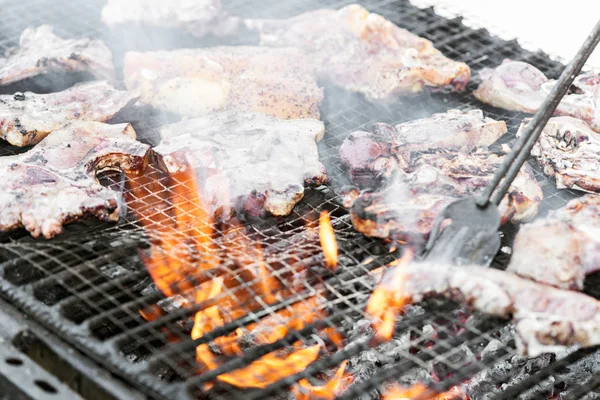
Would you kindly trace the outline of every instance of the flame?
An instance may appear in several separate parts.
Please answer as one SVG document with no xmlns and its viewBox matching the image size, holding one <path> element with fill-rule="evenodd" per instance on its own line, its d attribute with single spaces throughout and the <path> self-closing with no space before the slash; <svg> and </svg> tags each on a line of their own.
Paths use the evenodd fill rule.
<svg viewBox="0 0 600 400">
<path fill-rule="evenodd" d="M 354 379 L 351 375 L 344 372 L 348 361 L 343 361 L 333 377 L 326 384 L 319 386 L 314 386 L 306 379 L 301 380 L 291 389 L 295 395 L 296 400 L 333 400 L 336 396 L 339 393 L 348 385 L 343 381 Z"/>
<path fill-rule="evenodd" d="M 322 211 L 320 215 L 319 226 L 319 231 L 320 243 L 323 250 L 326 266 L 332 271 L 336 272 L 338 261 L 338 251 L 337 244 L 333 228 L 330 219 L 328 211 Z"/>
<path fill-rule="evenodd" d="M 366 309 L 366 313 L 371 316 L 376 334 L 376 338 L 382 340 L 390 340 L 393 336 L 395 323 L 403 306 L 405 305 L 407 300 L 400 289 L 405 281 L 405 274 L 403 267 L 409 264 L 412 260 L 414 256 L 414 250 L 408 249 L 399 261 L 398 259 L 391 280 L 379 284 L 373 292 L 368 302 Z"/>
<path fill-rule="evenodd" d="M 469 400 L 470 398 L 467 394 L 464 386 L 454 386 L 449 390 L 442 393 L 437 393 L 421 383 L 417 383 L 408 388 L 404 388 L 398 385 L 390 386 L 381 397 L 381 400 Z"/>
</svg>

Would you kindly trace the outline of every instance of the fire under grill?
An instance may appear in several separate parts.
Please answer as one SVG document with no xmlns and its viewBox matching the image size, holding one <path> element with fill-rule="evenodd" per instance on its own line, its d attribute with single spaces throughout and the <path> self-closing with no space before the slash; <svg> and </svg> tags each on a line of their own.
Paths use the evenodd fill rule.
<svg viewBox="0 0 600 400">
<path fill-rule="evenodd" d="M 341 90 L 328 87 L 321 111 L 327 134 L 319 146 L 320 157 L 334 183 L 308 191 L 289 217 L 239 221 L 238 225 L 218 226 L 209 245 L 220 262 L 208 271 L 189 272 L 185 286 L 195 293 L 203 292 L 206 296 L 192 305 L 184 296 L 165 297 L 151 280 L 143 263 L 157 232 L 143 228 L 191 212 L 185 205 L 160 207 L 190 189 L 190 183 L 167 177 L 151 164 L 145 178 L 130 186 L 121 176 L 104 175 L 103 183 L 123 192 L 124 198 L 138 209 L 115 224 L 87 221 L 69 225 L 61 236 L 50 241 L 33 239 L 23 230 L 0 236 L 0 295 L 46 328 L 114 374 L 154 398 L 265 399 L 305 398 L 302 388 L 319 386 L 324 398 L 363 399 L 396 399 L 403 388 L 411 388 L 413 398 L 432 398 L 427 386 L 444 399 L 593 399 L 600 398 L 600 353 L 592 347 L 557 356 L 544 355 L 530 359 L 517 356 L 511 326 L 506 320 L 489 317 L 447 301 L 434 300 L 412 305 L 396 324 L 392 341 L 374 345 L 372 330 L 364 309 L 377 282 L 378 268 L 407 253 L 403 244 L 366 238 L 354 230 L 339 194 L 345 180 L 337 152 L 346 134 L 377 122 L 397 123 L 452 109 L 482 108 L 487 116 L 507 122 L 510 134 L 502 139 L 510 142 L 524 115 L 479 104 L 470 94 L 423 94 L 385 105 L 375 105 Z M 103 38 L 112 48 L 119 71 L 125 50 L 169 48 L 176 38 L 177 47 L 196 47 L 219 44 L 253 44 L 257 39 L 245 36 L 226 40 L 211 38 L 199 40 L 171 32 L 160 32 L 149 38 L 134 29 L 110 33 L 99 20 L 102 1 L 63 2 L 59 7 L 38 0 L 1 6 L 5 23 L 0 34 L 0 52 L 15 44 L 23 28 L 46 23 L 54 25 L 62 36 Z M 447 19 L 402 0 L 369 0 L 361 2 L 366 8 L 429 40 L 450 58 L 468 63 L 475 75 L 480 68 L 496 66 L 506 58 L 530 62 L 550 77 L 557 77 L 563 66 L 542 53 L 523 50 L 518 43 L 493 37 L 485 30 L 466 27 L 459 18 Z M 242 16 L 287 17 L 320 7 L 341 7 L 351 1 L 306 1 L 224 2 L 231 13 Z M 172 118 L 141 108 L 119 114 L 113 121 L 132 123 L 141 141 L 157 144 L 156 128 Z M 338 271 L 328 270 L 319 239 L 319 212 L 329 211 L 339 251 Z M 541 213 L 560 207 L 580 193 L 568 190 L 557 191 L 554 184 L 531 162 L 545 195 Z M 221 350 L 221 355 L 210 368 L 198 362 L 202 349 Z M 307 355 L 278 363 L 295 348 L 318 349 L 319 357 Z M 207 319 L 205 327 L 192 341 L 194 317 L 201 310 Z M 596 276 L 589 277 L 587 293 L 600 299 Z M 516 228 L 505 227 L 503 240 L 509 247 Z M 501 252 L 493 266 L 503 268 L 510 257 Z M 16 154 L 18 149 L 1 144 L 0 155 Z M 210 314 L 222 317 L 223 324 L 210 325 Z M 238 381 L 259 382 L 239 389 Z M 468 88 L 477 86 L 476 78 Z"/>
</svg>

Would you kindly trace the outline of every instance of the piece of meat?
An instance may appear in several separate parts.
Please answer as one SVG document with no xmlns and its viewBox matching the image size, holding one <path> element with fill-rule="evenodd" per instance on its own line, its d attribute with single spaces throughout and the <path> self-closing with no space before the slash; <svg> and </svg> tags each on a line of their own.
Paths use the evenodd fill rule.
<svg viewBox="0 0 600 400">
<path fill-rule="evenodd" d="M 20 155 L 0 157 L 0 166 L 3 178 L 0 184 L 0 232 L 23 227 L 35 237 L 41 235 L 50 238 L 62 232 L 62 225 L 89 216 L 93 216 L 106 221 L 117 221 L 120 211 L 119 194 L 99 184 L 95 176 L 98 171 L 112 169 L 135 173 L 142 172 L 146 165 L 149 146 L 135 140 L 136 134 L 130 124 L 109 125 L 97 122 L 75 122 L 53 132 L 32 149 Z"/>
<path fill-rule="evenodd" d="M 558 189 L 569 188 L 592 193 L 600 193 L 600 134 L 595 132 L 584 122 L 578 119 L 570 117 L 553 117 L 548 122 L 533 149 L 531 153 L 536 159 L 546 174 L 555 178 Z M 520 137 L 530 120 L 526 119 L 522 124 L 516 135 Z"/>
<path fill-rule="evenodd" d="M 305 184 L 319 186 L 327 181 L 325 170 L 320 162 L 316 142 L 324 136 L 324 123 L 313 119 L 300 119 L 284 120 L 258 113 L 227 112 L 214 114 L 165 126 L 160 129 L 163 142 L 153 150 L 159 155 L 162 165 L 168 172 L 177 173 L 189 163 L 196 170 L 204 190 L 203 195 L 215 216 L 227 220 L 235 210 L 252 215 L 260 215 L 264 209 L 277 216 L 288 215 L 296 204 L 303 198 Z"/>
<path fill-rule="evenodd" d="M 375 184 L 380 183 L 392 176 L 400 169 L 406 169 L 410 161 L 411 152 L 427 151 L 433 149 L 456 149 L 464 151 L 468 151 L 480 146 L 489 146 L 507 132 L 506 122 L 484 117 L 481 110 L 462 111 L 458 110 L 451 110 L 445 113 L 435 114 L 431 117 L 403 123 L 395 126 L 383 123 L 374 124 L 373 132 L 358 131 L 350 133 L 344 141 L 340 149 L 340 157 L 343 165 L 348 171 L 352 182 L 361 187 L 371 187 Z"/>
<path fill-rule="evenodd" d="M 533 357 L 546 352 L 560 352 L 574 346 L 588 347 L 600 344 L 600 301 L 584 294 L 555 288 L 528 280 L 500 270 L 475 266 L 457 267 L 443 264 L 413 263 L 388 270 L 381 281 L 380 288 L 396 299 L 395 303 L 414 303 L 430 297 L 442 297 L 458 302 L 467 304 L 484 313 L 502 317 L 512 317 L 515 328 L 515 337 L 518 350 L 520 354 Z"/>
<path fill-rule="evenodd" d="M 531 113 L 535 113 L 549 94 L 556 81 L 548 79 L 543 73 L 533 66 L 524 62 L 505 60 L 501 65 L 494 69 L 486 68 L 480 72 L 482 83 L 474 93 L 479 100 L 493 106 L 510 110 Z M 597 105 L 597 99 L 600 93 L 600 75 L 594 72 L 590 72 L 581 75 L 575 79 L 568 94 L 564 96 L 556 110 L 555 115 L 575 117 L 586 122 L 596 131 L 600 131 L 600 111 Z"/>
<path fill-rule="evenodd" d="M 407 173 L 402 171 L 377 190 L 365 190 L 357 196 L 352 192 L 354 199 L 350 210 L 352 223 L 359 232 L 371 237 L 409 239 L 419 241 L 427 238 L 432 228 L 435 219 L 446 206 L 462 197 L 478 193 L 486 186 L 501 163 L 503 157 L 484 151 L 475 152 L 470 154 L 453 151 L 439 151 L 432 154 L 424 154 L 413 158 Z M 533 175 L 531 168 L 526 163 L 516 178 L 499 207 L 502 217 L 502 223 L 510 222 L 515 223 L 527 221 L 534 217 L 543 198 L 543 192 Z"/>
<path fill-rule="evenodd" d="M 301 48 L 315 65 L 319 76 L 347 90 L 364 94 L 370 101 L 381 101 L 390 100 L 398 95 L 422 91 L 423 87 L 446 88 L 462 91 L 470 80 L 470 68 L 464 63 L 452 61 L 435 48 L 431 42 L 395 25 L 380 15 L 369 12 L 360 5 L 352 4 L 337 10 L 324 9 L 308 12 L 288 19 L 278 20 L 246 20 L 247 27 L 260 33 L 260 42 L 262 46 L 281 47 L 293 46 Z"/>
<path fill-rule="evenodd" d="M 0 137 L 15 146 L 24 146 L 36 144 L 49 134 L 73 121 L 93 121 L 104 122 L 110 119 L 123 108 L 135 102 L 139 97 L 136 93 L 117 90 L 104 80 L 84 83 L 79 83 L 68 89 L 60 92 L 47 94 L 38 94 L 30 92 L 23 93 L 19 92 L 12 95 L 0 95 Z"/>
<path fill-rule="evenodd" d="M 319 104 L 323 98 L 323 90 L 318 87 L 308 58 L 297 49 L 269 49 L 245 46 L 186 49 L 140 53 L 136 52 L 128 52 L 125 57 L 124 78 L 128 89 L 141 91 L 141 103 L 150 105 L 157 108 L 190 117 L 201 116 L 214 111 L 241 111 L 260 112 L 280 118 L 319 118 Z"/>
<path fill-rule="evenodd" d="M 239 26 L 240 19 L 228 15 L 223 10 L 220 0 L 172 0 L 168 1 L 160 0 L 108 0 L 102 11 L 102 21 L 109 26 L 128 24 L 164 28 L 181 28 L 198 37 L 204 36 L 208 34 L 225 35 L 234 33 Z"/>
<path fill-rule="evenodd" d="M 42 25 L 36 28 L 27 28 L 21 35 L 18 48 L 9 49 L 6 53 L 4 58 L 0 58 L 0 85 L 6 85 L 39 75 L 51 72 L 88 72 L 100 79 L 115 80 L 115 74 L 114 67 L 112 63 L 112 52 L 101 40 L 81 39 L 64 39 L 54 34 L 52 26 Z"/>
<path fill-rule="evenodd" d="M 564 207 L 551 213 L 547 217 L 522 226 L 514 241 L 512 258 L 506 270 L 533 280 L 566 289 L 583 290 L 585 276 L 600 269 L 600 196 L 594 195 L 588 195 L 572 200 Z"/>
</svg>

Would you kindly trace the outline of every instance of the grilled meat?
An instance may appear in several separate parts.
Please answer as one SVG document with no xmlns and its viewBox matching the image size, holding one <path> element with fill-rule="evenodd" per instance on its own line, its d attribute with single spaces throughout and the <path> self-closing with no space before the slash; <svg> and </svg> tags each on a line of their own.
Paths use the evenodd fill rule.
<svg viewBox="0 0 600 400">
<path fill-rule="evenodd" d="M 115 73 L 110 49 L 100 40 L 82 39 L 64 39 L 54 34 L 51 26 L 43 25 L 36 28 L 28 28 L 21 35 L 18 48 L 9 49 L 6 53 L 4 58 L 0 58 L 0 85 L 5 85 L 50 72 L 88 72 L 101 79 L 115 79 Z"/>
<path fill-rule="evenodd" d="M 239 25 L 239 18 L 229 16 L 223 11 L 220 0 L 173 0 L 166 2 L 162 0 L 108 0 L 102 11 L 102 21 L 109 26 L 124 24 L 132 24 L 164 28 L 182 28 L 196 36 L 201 37 L 207 34 L 226 35 L 235 32 Z"/>
<path fill-rule="evenodd" d="M 142 90 L 141 102 L 168 111 L 188 116 L 200 116 L 215 111 L 247 111 L 264 113 L 280 118 L 319 118 L 318 106 L 323 98 L 323 91 L 317 85 L 307 58 L 298 49 L 267 49 L 256 47 L 235 46 L 198 49 L 187 49 L 141 53 L 137 52 L 128 52 L 125 57 L 124 77 L 127 88 L 131 90 Z"/>
<path fill-rule="evenodd" d="M 583 121 L 570 117 L 553 117 L 548 122 L 531 153 L 536 159 L 547 175 L 555 177 L 557 188 L 571 188 L 593 193 L 600 193 L 600 135 L 594 131 Z M 525 120 L 516 135 L 521 135 L 530 120 Z"/>
<path fill-rule="evenodd" d="M 547 217 L 522 226 L 515 240 L 513 247 L 513 255 L 507 270 L 527 278 L 561 288 L 568 289 L 583 290 L 585 275 L 595 272 L 600 268 L 600 196 L 592 195 L 587 195 L 583 197 L 572 200 L 564 207 L 552 213 Z"/>
<path fill-rule="evenodd" d="M 284 120 L 257 113 L 232 112 L 228 113 L 218 113 L 161 127 L 162 143 L 153 150 L 159 155 L 164 167 L 168 172 L 177 173 L 189 162 L 203 179 L 204 195 L 214 215 L 223 219 L 229 218 L 235 209 L 251 215 L 258 215 L 265 209 L 275 216 L 288 215 L 303 196 L 305 184 L 320 185 L 327 180 L 324 168 L 320 163 L 316 143 L 324 134 L 324 123 L 311 119 Z"/>
<path fill-rule="evenodd" d="M 375 124 L 373 132 L 358 131 L 350 133 L 344 141 L 340 149 L 340 157 L 343 164 L 348 170 L 353 183 L 362 187 L 368 187 L 375 183 L 381 183 L 401 169 L 406 169 L 410 161 L 411 152 L 419 152 L 435 149 L 456 149 L 467 151 L 482 146 L 488 146 L 494 142 L 507 131 L 505 122 L 483 117 L 482 111 L 478 110 L 467 111 L 451 110 L 442 114 L 436 114 L 429 118 L 421 119 L 400 124 L 394 126 L 382 123 Z"/>
<path fill-rule="evenodd" d="M 463 90 L 470 80 L 470 69 L 466 64 L 450 60 L 434 47 L 431 42 L 400 28 L 380 15 L 370 12 L 354 3 L 338 10 L 323 9 L 305 13 L 289 19 L 279 20 L 247 20 L 246 24 L 250 29 L 259 31 L 261 45 L 276 47 L 294 46 L 304 50 L 316 67 L 319 75 L 337 85 L 350 91 L 362 93 L 371 101 L 391 100 L 397 95 L 421 91 L 424 86 L 438 88 L 448 87 L 454 90 Z"/>
<path fill-rule="evenodd" d="M 135 133 L 130 124 L 109 125 L 97 122 L 75 122 L 51 133 L 34 148 L 20 155 L 0 157 L 0 166 L 3 178 L 0 184 L 0 230 L 5 231 L 24 226 L 35 238 L 41 234 L 48 239 L 62 232 L 62 225 L 91 215 L 106 221 L 116 221 L 120 213 L 119 194 L 100 185 L 94 176 L 99 170 L 116 169 L 134 173 L 142 171 L 147 163 L 146 155 L 150 147 L 135 140 Z"/>
<path fill-rule="evenodd" d="M 408 237 L 413 239 L 426 238 L 431 231 L 435 219 L 446 206 L 464 196 L 475 194 L 484 188 L 500 165 L 503 157 L 483 151 L 475 152 L 470 154 L 453 151 L 441 151 L 414 157 L 407 171 L 399 172 L 382 187 L 375 191 L 366 190 L 361 193 L 350 193 L 354 198 L 348 201 L 351 206 L 351 219 L 355 229 L 368 236 L 384 238 L 391 237 L 404 239 Z M 516 223 L 529 220 L 535 216 L 543 196 L 541 188 L 535 179 L 529 166 L 525 165 L 518 175 L 506 196 L 499 206 L 503 223 L 510 222 Z"/>
<path fill-rule="evenodd" d="M 530 113 L 535 113 L 556 83 L 555 79 L 550 81 L 543 73 L 533 66 L 524 62 L 505 60 L 501 65 L 494 69 L 484 69 L 480 72 L 481 84 L 474 94 L 480 101 L 505 109 Z M 598 108 L 596 99 L 600 88 L 600 75 L 590 72 L 577 77 L 571 87 L 569 94 L 565 94 L 554 115 L 570 116 L 586 121 L 595 131 L 600 131 L 600 112 Z"/>
<path fill-rule="evenodd" d="M 522 355 L 535 356 L 545 352 L 558 352 L 574 346 L 592 346 L 600 344 L 600 302 L 592 297 L 576 292 L 558 289 L 524 279 L 504 271 L 476 266 L 468 267 L 457 267 L 440 264 L 413 263 L 408 265 L 388 270 L 381 282 L 380 286 L 393 296 L 402 298 L 410 302 L 418 302 L 425 298 L 442 296 L 453 301 L 467 303 L 482 312 L 496 316 L 506 317 L 512 316 L 515 329 L 517 348 Z"/>
<path fill-rule="evenodd" d="M 124 107 L 135 102 L 139 96 L 132 92 L 122 91 L 117 90 L 105 81 L 95 81 L 97 82 L 81 83 L 61 92 L 46 94 L 39 94 L 28 92 L 11 95 L 0 95 L 0 137 L 6 140 L 11 144 L 17 146 L 25 146 L 37 143 L 50 133 L 76 120 L 105 122 L 111 118 Z"/>
</svg>

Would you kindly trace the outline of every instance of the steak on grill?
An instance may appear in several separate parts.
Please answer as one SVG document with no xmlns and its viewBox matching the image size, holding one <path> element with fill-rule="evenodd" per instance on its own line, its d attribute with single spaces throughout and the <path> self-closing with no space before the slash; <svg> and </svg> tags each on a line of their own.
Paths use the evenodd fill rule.
<svg viewBox="0 0 600 400">
<path fill-rule="evenodd" d="M 440 264 L 413 263 L 408 265 L 388 270 L 380 285 L 394 297 L 411 302 L 418 302 L 425 298 L 439 296 L 455 301 L 469 304 L 479 311 L 496 316 L 506 317 L 511 316 L 515 326 L 515 337 L 518 351 L 523 355 L 534 356 L 547 352 L 559 352 L 573 346 L 587 347 L 600 344 L 600 302 L 592 297 L 574 291 L 562 290 L 521 278 L 513 274 L 491 268 L 482 268 L 478 266 L 458 267 Z"/>
<path fill-rule="evenodd" d="M 458 110 L 451 110 L 445 113 L 435 114 L 431 117 L 403 123 L 394 126 L 383 123 L 374 124 L 373 132 L 357 131 L 350 133 L 344 141 L 340 149 L 340 157 L 343 165 L 348 171 L 353 183 L 362 187 L 372 187 L 374 183 L 381 183 L 401 169 L 406 169 L 410 161 L 411 153 L 426 151 L 433 149 L 456 149 L 464 151 L 468 151 L 478 147 L 491 145 L 508 130 L 504 121 L 496 121 L 490 118 L 485 118 L 481 110 L 462 111 Z"/>
<path fill-rule="evenodd" d="M 229 16 L 223 11 L 220 0 L 173 0 L 169 1 L 157 0 L 109 0 L 102 10 L 102 21 L 109 26 L 124 24 L 129 24 L 165 28 L 182 28 L 197 37 L 201 37 L 207 34 L 226 35 L 236 31 L 240 22 L 239 18 Z"/>
<path fill-rule="evenodd" d="M 513 248 L 513 254 L 507 270 L 533 280 L 566 289 L 583 290 L 585 276 L 600 269 L 600 196 L 594 195 L 587 195 L 583 197 L 572 200 L 564 207 L 552 213 L 547 217 L 522 226 L 514 241 Z"/>
<path fill-rule="evenodd" d="M 5 85 L 50 72 L 88 72 L 101 79 L 115 79 L 115 73 L 110 49 L 100 40 L 82 39 L 64 39 L 53 33 L 53 28 L 47 24 L 24 30 L 20 38 L 19 47 L 7 50 L 4 58 L 0 58 L 0 85 Z"/>
<path fill-rule="evenodd" d="M 39 94 L 28 92 L 11 95 L 0 95 L 0 136 L 14 146 L 25 146 L 37 143 L 53 131 L 58 129 L 73 121 L 95 121 L 104 122 L 111 118 L 123 108 L 135 102 L 139 96 L 132 92 L 117 90 L 104 80 L 86 83 L 81 83 L 61 92 L 46 94 Z"/>
<path fill-rule="evenodd" d="M 368 236 L 384 238 L 417 239 L 428 237 L 436 217 L 446 206 L 462 197 L 475 194 L 484 188 L 500 165 L 503 157 L 486 151 L 479 151 L 468 154 L 455 151 L 439 151 L 434 153 L 415 156 L 406 172 L 402 171 L 377 190 L 352 191 L 345 205 L 350 206 L 351 219 L 355 229 Z M 530 168 L 526 163 L 516 178 L 499 207 L 502 217 L 502 223 L 510 222 L 514 223 L 527 221 L 534 217 L 543 198 L 543 193 Z"/>
<path fill-rule="evenodd" d="M 125 57 L 124 78 L 128 89 L 141 91 L 141 103 L 179 114 L 192 117 L 199 116 L 215 111 L 246 111 L 263 113 L 280 118 L 319 118 L 319 104 L 323 98 L 323 91 L 317 84 L 307 57 L 298 49 L 269 49 L 245 46 L 232 46 L 197 49 L 184 49 L 141 53 L 137 52 L 128 52 Z"/>
<path fill-rule="evenodd" d="M 533 149 L 531 153 L 536 159 L 547 175 L 555 177 L 557 188 L 571 188 L 593 193 L 600 193 L 600 134 L 595 132 L 584 121 L 571 117 L 553 117 L 548 122 Z M 522 124 L 516 136 L 521 135 L 530 120 L 526 119 Z"/>
<path fill-rule="evenodd" d="M 296 204 L 304 197 L 304 184 L 319 185 L 327 181 L 325 170 L 320 162 L 316 142 L 324 136 L 324 123 L 313 119 L 302 119 L 284 120 L 257 113 L 228 112 L 230 113 L 217 113 L 164 126 L 160 130 L 163 142 L 153 150 L 159 155 L 163 168 L 172 173 L 182 171 L 188 163 L 198 171 L 204 191 L 203 195 L 216 217 L 228 219 L 235 209 L 251 215 L 260 215 L 264 209 L 277 216 L 288 215 Z"/>
<path fill-rule="evenodd" d="M 510 110 L 531 113 L 535 113 L 556 83 L 556 80 L 550 80 L 540 71 L 535 67 L 525 62 L 506 60 L 495 69 L 485 68 L 480 73 L 482 83 L 474 93 L 479 100 L 494 106 Z M 596 131 L 600 131 L 600 114 L 596 101 L 600 88 L 600 74 L 589 72 L 581 75 L 575 79 L 568 94 L 564 96 L 554 115 L 570 116 L 584 120 Z"/>
<path fill-rule="evenodd" d="M 352 4 L 338 10 L 324 9 L 312 11 L 285 20 L 246 20 L 246 26 L 259 32 L 261 45 L 275 47 L 298 47 L 304 50 L 316 67 L 320 76 L 347 90 L 362 93 L 371 101 L 391 100 L 396 95 L 421 91 L 424 86 L 438 88 L 449 88 L 462 91 L 470 80 L 470 69 L 466 64 L 450 60 L 434 47 L 431 42 L 395 25 L 380 15 L 369 12 L 358 4 Z"/>
<path fill-rule="evenodd" d="M 0 170 L 3 178 L 0 183 L 0 232 L 23 227 L 35 237 L 41 235 L 50 238 L 62 232 L 62 225 L 92 215 L 104 221 L 117 221 L 120 212 L 119 194 L 99 184 L 94 175 L 100 170 L 115 169 L 133 173 L 141 172 L 146 167 L 149 146 L 135 140 L 136 134 L 130 124 L 109 125 L 97 122 L 77 122 L 68 125 L 50 134 L 32 149 L 22 154 L 0 158 Z"/>
</svg>

